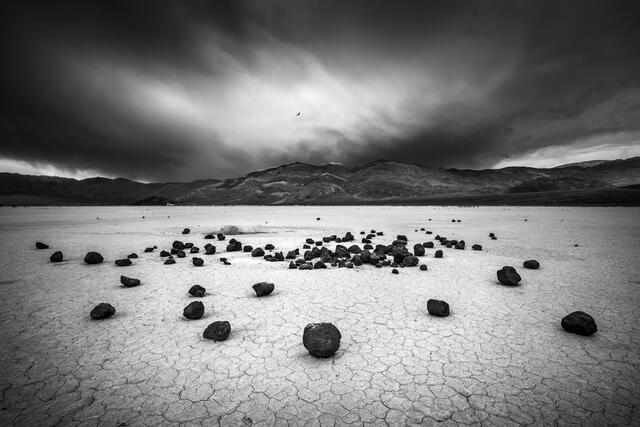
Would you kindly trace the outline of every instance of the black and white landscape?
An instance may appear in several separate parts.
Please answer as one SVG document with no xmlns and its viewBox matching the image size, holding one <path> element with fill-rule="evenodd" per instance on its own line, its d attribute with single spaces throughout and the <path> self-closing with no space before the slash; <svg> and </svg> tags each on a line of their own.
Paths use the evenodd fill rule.
<svg viewBox="0 0 640 427">
<path fill-rule="evenodd" d="M 0 426 L 266 425 L 639 425 L 640 419 L 640 150 L 640 10 L 632 1 L 264 1 L 9 1 L 0 4 L 0 215 Z"/>
</svg>

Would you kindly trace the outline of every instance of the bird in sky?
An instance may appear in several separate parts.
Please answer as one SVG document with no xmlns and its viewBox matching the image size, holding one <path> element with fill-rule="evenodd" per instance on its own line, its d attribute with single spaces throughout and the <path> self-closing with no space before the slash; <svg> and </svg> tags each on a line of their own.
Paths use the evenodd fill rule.
<svg viewBox="0 0 640 427">
<path fill-rule="evenodd" d="M 301 112 L 298 112 L 296 116 L 300 116 Z"/>
</svg>

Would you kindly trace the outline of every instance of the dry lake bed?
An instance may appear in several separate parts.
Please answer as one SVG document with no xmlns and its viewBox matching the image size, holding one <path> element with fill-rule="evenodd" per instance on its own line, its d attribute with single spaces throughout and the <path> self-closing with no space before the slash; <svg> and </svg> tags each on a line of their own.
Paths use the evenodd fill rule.
<svg viewBox="0 0 640 427">
<path fill-rule="evenodd" d="M 638 425 L 640 421 L 640 208 L 446 207 L 4 207 L 0 209 L 0 298 L 0 425 L 154 425 L 163 424 L 250 425 L 429 425 L 439 423 L 447 425 Z M 385 232 L 372 242 L 390 244 L 398 234 L 407 235 L 410 247 L 439 235 L 466 240 L 467 250 L 442 248 L 438 242 L 419 259 L 429 269 L 399 268 L 399 274 L 369 265 L 319 270 L 288 270 L 289 262 L 270 262 L 243 252 L 225 252 L 230 237 L 257 248 L 272 242 L 278 252 L 301 248 L 306 239 L 353 232 L 357 242 L 372 229 Z M 318 359 L 309 355 L 301 340 L 306 324 L 331 321 L 342 334 L 341 347 L 332 358 Z M 172 265 L 164 265 L 159 253 L 176 239 L 203 247 L 208 241 L 217 247 L 216 255 L 200 255 L 205 265 L 195 268 L 189 254 Z M 564 332 L 560 319 L 578 309 L 594 317 L 599 331 L 589 337 Z M 229 320 L 232 332 L 224 342 L 203 339 L 204 327 L 216 320 Z M 523 278 L 519 287 L 502 286 L 495 277 L 501 266 L 514 266 Z M 433 298 L 449 302 L 451 315 L 443 318 L 428 315 L 427 300 Z M 104 301 L 117 308 L 114 317 L 98 321 L 90 319 L 90 309 Z M 196 299 L 204 302 L 205 314 L 201 320 L 186 320 L 182 308 Z M 204 239 L 204 235 L 232 225 L 247 234 L 228 235 L 225 242 Z M 251 285 L 264 281 L 275 283 L 274 293 L 257 299 Z M 106 262 L 87 266 L 82 260 L 88 251 L 101 252 Z M 117 267 L 113 261 L 134 252 L 140 256 L 128 267 Z M 120 275 L 138 278 L 143 284 L 132 289 L 120 286 Z M 186 291 L 195 283 L 207 289 L 204 298 L 193 298 Z M 541 262 L 538 270 L 523 269 L 522 262 L 531 258 Z M 50 263 L 49 256 L 60 249 L 65 261 Z M 434 258 L 435 249 L 444 249 L 443 259 Z M 36 240 L 51 246 L 37 251 Z M 150 254 L 142 250 L 156 244 L 158 248 Z M 470 250 L 475 243 L 483 245 L 483 251 Z"/>
</svg>

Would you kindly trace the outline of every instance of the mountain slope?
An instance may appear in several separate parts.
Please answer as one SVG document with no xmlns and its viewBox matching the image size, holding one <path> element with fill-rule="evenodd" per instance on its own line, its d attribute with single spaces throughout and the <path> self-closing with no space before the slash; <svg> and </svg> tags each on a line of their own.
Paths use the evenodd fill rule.
<svg viewBox="0 0 640 427">
<path fill-rule="evenodd" d="M 638 185 L 640 181 L 640 157 L 623 160 L 586 162 L 547 169 L 520 167 L 481 170 L 432 168 L 392 161 L 377 161 L 352 169 L 337 164 L 313 165 L 297 162 L 250 173 L 243 177 L 224 180 L 201 180 L 188 183 L 141 183 L 125 179 L 92 178 L 83 180 L 56 177 L 34 176 L 0 173 L 0 203 L 51 204 L 162 204 L 166 202 L 181 204 L 394 204 L 407 203 L 460 204 L 599 204 L 640 205 Z"/>
</svg>

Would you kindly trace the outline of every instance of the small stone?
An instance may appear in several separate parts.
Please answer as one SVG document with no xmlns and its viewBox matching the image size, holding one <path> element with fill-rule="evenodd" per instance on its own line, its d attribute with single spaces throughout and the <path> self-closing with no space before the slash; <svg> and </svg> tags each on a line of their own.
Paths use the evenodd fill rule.
<svg viewBox="0 0 640 427">
<path fill-rule="evenodd" d="M 190 229 L 188 228 L 184 228 L 182 232 L 183 235 L 189 234 L 190 233 Z"/>
<path fill-rule="evenodd" d="M 230 323 L 227 321 L 216 321 L 207 326 L 203 333 L 203 338 L 212 340 L 215 342 L 219 341 L 223 341 L 227 339 L 230 333 Z"/>
<path fill-rule="evenodd" d="M 437 250 L 435 253 L 435 258 L 443 258 L 443 251 L 441 250 Z"/>
<path fill-rule="evenodd" d="M 46 244 L 41 242 L 36 242 L 35 246 L 36 246 L 37 249 L 48 249 L 49 247 L 50 246 Z"/>
<path fill-rule="evenodd" d="M 216 237 L 212 234 L 206 234 L 204 237 L 204 239 L 213 239 Z"/>
<path fill-rule="evenodd" d="M 417 256 L 424 256 L 425 254 L 425 248 L 421 243 L 420 245 L 419 243 L 414 245 L 414 255 Z"/>
<path fill-rule="evenodd" d="M 510 266 L 504 266 L 502 269 L 497 271 L 497 277 L 500 283 L 507 286 L 517 286 L 521 280 L 520 276 L 514 268 Z"/>
<path fill-rule="evenodd" d="M 420 264 L 420 270 L 423 271 L 427 271 L 428 269 L 427 265 L 426 264 L 422 264 L 421 266 Z"/>
<path fill-rule="evenodd" d="M 96 252 L 89 252 L 85 255 L 84 260 L 84 262 L 91 265 L 103 263 L 104 259 L 101 254 L 100 254 Z"/>
<path fill-rule="evenodd" d="M 142 283 L 139 279 L 131 278 L 121 275 L 120 280 L 120 282 L 123 286 L 128 287 L 134 287 L 138 286 Z"/>
<path fill-rule="evenodd" d="M 179 258 L 184 258 L 186 257 L 186 253 L 184 251 L 180 250 L 179 249 L 176 253 L 176 256 Z"/>
<path fill-rule="evenodd" d="M 254 257 L 260 257 L 265 255 L 265 253 L 263 249 L 259 247 L 257 248 L 256 248 L 251 252 L 251 256 Z"/>
<path fill-rule="evenodd" d="M 272 293 L 274 289 L 274 285 L 273 283 L 265 282 L 260 282 L 255 284 L 251 287 L 253 288 L 255 292 L 257 297 L 267 296 L 268 295 Z"/>
<path fill-rule="evenodd" d="M 194 301 L 186 306 L 183 311 L 183 316 L 188 319 L 195 320 L 202 318 L 204 314 L 204 304 L 200 301 Z"/>
<path fill-rule="evenodd" d="M 161 257 L 167 257 L 171 255 L 170 252 L 168 252 L 164 250 L 162 250 L 160 254 Z"/>
<path fill-rule="evenodd" d="M 448 302 L 432 299 L 427 300 L 427 309 L 429 314 L 440 317 L 445 317 L 450 314 Z"/>
<path fill-rule="evenodd" d="M 314 265 L 314 269 L 325 269 L 327 268 L 326 264 L 321 261 L 317 261 Z"/>
<path fill-rule="evenodd" d="M 291 261 L 289 265 L 289 269 L 297 269 L 297 266 L 295 262 Z"/>
<path fill-rule="evenodd" d="M 219 233 L 218 232 L 217 237 L 219 241 L 224 241 L 225 239 L 225 235 L 221 233 Z"/>
<path fill-rule="evenodd" d="M 318 358 L 327 358 L 332 356 L 340 347 L 341 334 L 337 327 L 331 323 L 315 323 L 306 325 L 303 334 L 303 344 L 311 356 Z"/>
<path fill-rule="evenodd" d="M 111 304 L 105 303 L 100 303 L 92 309 L 90 313 L 90 317 L 95 320 L 100 320 L 108 318 L 114 315 L 116 310 Z"/>
<path fill-rule="evenodd" d="M 144 253 L 150 253 L 154 251 L 154 248 L 152 247 L 148 247 L 144 249 Z"/>
<path fill-rule="evenodd" d="M 482 251 L 482 246 L 478 244 L 474 244 L 473 246 L 472 244 L 472 250 L 478 251 Z"/>
<path fill-rule="evenodd" d="M 180 241 L 176 240 L 172 243 L 172 248 L 178 250 L 184 250 L 184 243 Z"/>
<path fill-rule="evenodd" d="M 597 326 L 593 318 L 587 313 L 580 311 L 575 311 L 564 317 L 561 321 L 561 325 L 564 330 L 568 332 L 584 336 L 588 336 L 591 335 L 597 331 Z"/>
<path fill-rule="evenodd" d="M 399 274 L 399 271 L 395 268 L 393 269 L 392 270 L 392 274 Z"/>
<path fill-rule="evenodd" d="M 58 262 L 62 262 L 63 260 L 63 255 L 61 251 L 55 251 L 50 257 L 50 261 L 55 263 Z"/>
<path fill-rule="evenodd" d="M 132 259 L 137 259 L 138 257 L 139 256 L 135 253 L 130 253 L 132 254 L 127 255 L 127 258 Z"/>
<path fill-rule="evenodd" d="M 269 243 L 265 245 L 265 250 L 269 250 L 270 251 L 276 248 L 275 247 L 274 245 Z"/>
<path fill-rule="evenodd" d="M 243 252 L 251 252 L 253 251 L 253 247 L 250 245 L 245 245 L 243 248 Z"/>
<path fill-rule="evenodd" d="M 189 252 L 192 254 L 199 253 L 199 248 L 194 246 L 192 247 L 191 247 Z"/>
<path fill-rule="evenodd" d="M 205 255 L 214 255 L 216 252 L 216 247 L 213 245 L 209 243 L 205 245 Z"/>
<path fill-rule="evenodd" d="M 523 263 L 524 268 L 531 269 L 538 269 L 540 266 L 539 262 L 535 260 L 528 260 Z"/>
<path fill-rule="evenodd" d="M 120 267 L 124 267 L 132 265 L 132 264 L 131 260 L 127 258 L 122 258 L 124 259 L 119 259 L 115 260 L 115 265 Z"/>
<path fill-rule="evenodd" d="M 419 264 L 419 260 L 418 257 L 414 256 L 407 256 L 403 258 L 402 265 L 406 267 L 413 267 L 418 265 Z"/>
<path fill-rule="evenodd" d="M 197 257 L 193 257 L 192 260 L 193 265 L 197 267 L 199 267 L 203 266 L 204 262 L 203 259 Z"/>
<path fill-rule="evenodd" d="M 205 296 L 206 290 L 205 288 L 199 285 L 194 285 L 189 289 L 188 293 L 194 297 L 196 297 L 201 298 Z"/>
<path fill-rule="evenodd" d="M 165 260 L 164 264 L 167 265 L 175 264 L 176 263 L 175 259 L 171 258 L 167 258 L 169 259 Z"/>
</svg>

